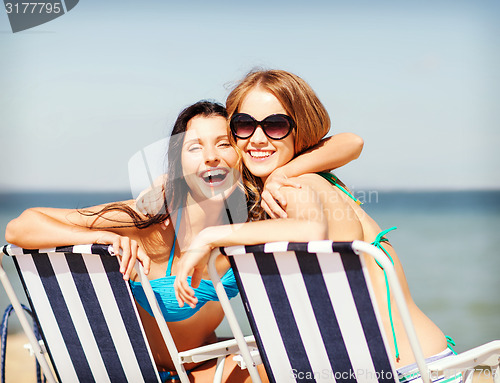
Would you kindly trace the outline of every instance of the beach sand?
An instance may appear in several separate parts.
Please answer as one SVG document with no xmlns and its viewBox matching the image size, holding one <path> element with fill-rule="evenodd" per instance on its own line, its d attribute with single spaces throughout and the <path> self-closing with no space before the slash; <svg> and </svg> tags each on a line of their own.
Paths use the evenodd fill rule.
<svg viewBox="0 0 500 383">
<path fill-rule="evenodd" d="M 27 337 L 21 333 L 8 334 L 7 340 L 6 353 L 6 362 L 5 383 L 36 383 L 36 373 L 35 360 L 34 356 L 31 356 L 28 350 L 24 348 L 25 344 L 29 343 Z"/>
<path fill-rule="evenodd" d="M 28 343 L 27 337 L 23 334 L 17 333 L 7 335 L 8 336 L 6 362 L 6 376 L 5 383 L 36 383 L 36 378 L 35 357 L 30 355 L 29 351 L 24 348 L 24 345 Z M 487 370 L 476 370 L 475 376 L 473 380 L 474 383 L 485 383 L 494 382 L 491 376 L 491 372 L 488 368 Z"/>
</svg>

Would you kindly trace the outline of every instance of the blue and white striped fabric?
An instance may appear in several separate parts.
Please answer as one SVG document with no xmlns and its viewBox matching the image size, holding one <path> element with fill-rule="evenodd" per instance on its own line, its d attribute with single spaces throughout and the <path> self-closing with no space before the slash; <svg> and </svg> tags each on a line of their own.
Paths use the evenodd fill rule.
<svg viewBox="0 0 500 383">
<path fill-rule="evenodd" d="M 13 246 L 4 247 L 4 253 L 13 256 L 31 305 L 37 317 L 53 364 L 60 382 L 156 382 L 160 381 L 128 283 L 124 281 L 120 272 L 118 260 L 113 256 L 111 247 L 99 245 L 83 245 L 40 250 L 26 250 Z"/>
<path fill-rule="evenodd" d="M 368 279 L 368 274 L 360 257 L 354 253 L 350 243 L 319 241 L 307 243 L 275 243 L 253 246 L 238 246 L 221 249 L 224 254 L 229 255 L 237 279 L 244 304 L 269 378 L 274 382 L 312 382 L 316 381 L 345 382 L 395 382 L 397 377 L 385 338 L 381 330 L 382 326 Z"/>
</svg>

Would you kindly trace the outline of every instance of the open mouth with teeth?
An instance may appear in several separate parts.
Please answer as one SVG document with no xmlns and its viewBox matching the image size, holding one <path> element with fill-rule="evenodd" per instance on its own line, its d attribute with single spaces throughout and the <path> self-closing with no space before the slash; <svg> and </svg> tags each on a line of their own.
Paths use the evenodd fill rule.
<svg viewBox="0 0 500 383">
<path fill-rule="evenodd" d="M 248 153 L 252 159 L 257 160 L 264 160 L 268 158 L 274 154 L 275 153 L 274 151 L 264 150 L 249 150 Z"/>
<path fill-rule="evenodd" d="M 227 177 L 229 171 L 228 169 L 220 168 L 214 168 L 201 172 L 200 176 L 205 183 L 210 186 L 217 186 L 223 183 Z"/>
</svg>

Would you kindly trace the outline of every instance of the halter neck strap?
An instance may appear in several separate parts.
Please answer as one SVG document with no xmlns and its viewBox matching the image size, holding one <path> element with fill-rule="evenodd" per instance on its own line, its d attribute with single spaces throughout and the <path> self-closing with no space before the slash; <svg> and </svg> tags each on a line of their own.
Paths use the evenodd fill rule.
<svg viewBox="0 0 500 383">
<path fill-rule="evenodd" d="M 171 270 L 174 257 L 176 243 L 177 241 L 177 234 L 179 230 L 182 213 L 182 209 L 181 206 L 178 210 L 176 224 L 174 231 L 174 237 L 170 252 L 168 264 L 166 273 L 166 277 L 171 275 Z"/>
</svg>

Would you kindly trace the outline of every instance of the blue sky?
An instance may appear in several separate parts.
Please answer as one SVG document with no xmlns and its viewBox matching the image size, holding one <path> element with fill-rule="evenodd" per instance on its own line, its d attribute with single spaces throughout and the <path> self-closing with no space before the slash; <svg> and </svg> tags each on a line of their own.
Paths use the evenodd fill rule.
<svg viewBox="0 0 500 383">
<path fill-rule="evenodd" d="M 309 82 L 329 111 L 333 123 L 331 133 L 353 131 L 365 139 L 365 148 L 361 158 L 337 172 L 353 189 L 499 189 L 500 96 L 499 5 L 493 1 L 324 1 L 211 2 L 105 1 L 82 0 L 71 12 L 46 24 L 15 34 L 11 32 L 6 13 L 0 10 L 0 132 L 0 190 L 129 190 L 127 162 L 140 149 L 166 136 L 178 112 L 188 104 L 206 98 L 224 101 L 230 85 L 255 66 L 290 70 Z"/>
</svg>

